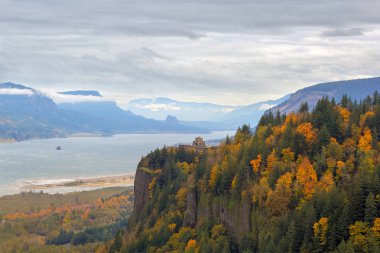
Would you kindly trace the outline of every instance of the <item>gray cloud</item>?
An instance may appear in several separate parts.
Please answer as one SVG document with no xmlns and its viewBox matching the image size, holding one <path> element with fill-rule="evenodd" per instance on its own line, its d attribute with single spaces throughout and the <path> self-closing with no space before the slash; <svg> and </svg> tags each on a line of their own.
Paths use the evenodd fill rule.
<svg viewBox="0 0 380 253">
<path fill-rule="evenodd" d="M 380 64 L 377 57 L 380 45 L 380 14 L 380 1 L 333 0 L 309 1 L 287 0 L 283 1 L 213 0 L 200 1 L 172 0 L 111 0 L 107 1 L 93 0 L 33 0 L 0 0 L 0 81 L 14 81 L 45 89 L 61 90 L 74 89 L 98 89 L 108 97 L 117 99 L 120 104 L 126 104 L 129 99 L 150 96 L 168 96 L 178 99 L 240 104 L 275 98 L 305 86 L 318 82 L 379 75 Z"/>
<path fill-rule="evenodd" d="M 359 36 L 364 35 L 364 33 L 363 29 L 359 28 L 352 28 L 350 29 L 339 29 L 335 30 L 325 31 L 321 33 L 321 36 L 330 37 L 350 36 Z"/>
<path fill-rule="evenodd" d="M 33 28 L 30 33 L 54 34 L 62 32 L 70 32 L 85 34 L 132 34 L 151 36 L 180 36 L 197 37 L 204 33 L 213 32 L 237 32 L 272 33 L 281 30 L 289 30 L 297 26 L 302 27 L 311 27 L 320 26 L 332 28 L 360 24 L 371 24 L 380 22 L 380 18 L 377 11 L 380 6 L 379 1 L 367 0 L 360 1 L 354 0 L 343 1 L 337 0 L 303 1 L 292 0 L 282 1 L 273 0 L 263 1 L 241 0 L 208 0 L 204 1 L 168 0 L 143 0 L 135 1 L 113 0 L 108 1 L 92 0 L 68 0 L 64 1 L 48 0 L 27 1 L 23 0 L 1 0 L 2 13 L 0 20 L 1 24 L 12 25 L 15 31 L 25 31 L 25 28 Z"/>
</svg>

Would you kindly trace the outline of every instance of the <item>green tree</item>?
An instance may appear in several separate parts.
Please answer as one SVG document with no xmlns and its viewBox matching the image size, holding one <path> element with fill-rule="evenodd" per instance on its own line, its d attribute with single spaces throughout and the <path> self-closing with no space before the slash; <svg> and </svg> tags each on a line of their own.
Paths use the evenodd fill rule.
<svg viewBox="0 0 380 253">
<path fill-rule="evenodd" d="M 115 238 L 110 248 L 109 253 L 114 253 L 119 252 L 122 246 L 122 232 L 123 231 L 119 230 L 115 237 Z"/>
<path fill-rule="evenodd" d="M 328 145 L 330 142 L 331 137 L 330 133 L 326 124 L 323 124 L 318 134 L 318 140 L 317 138 L 318 144 L 320 147 Z"/>
<path fill-rule="evenodd" d="M 365 203 L 365 215 L 364 220 L 370 224 L 372 224 L 374 219 L 377 215 L 378 214 L 377 211 L 376 201 L 373 193 L 370 193 L 367 197 Z"/>
<path fill-rule="evenodd" d="M 302 102 L 300 106 L 299 111 L 300 113 L 307 112 L 309 111 L 309 107 L 307 102 L 305 101 L 306 102 Z"/>
</svg>

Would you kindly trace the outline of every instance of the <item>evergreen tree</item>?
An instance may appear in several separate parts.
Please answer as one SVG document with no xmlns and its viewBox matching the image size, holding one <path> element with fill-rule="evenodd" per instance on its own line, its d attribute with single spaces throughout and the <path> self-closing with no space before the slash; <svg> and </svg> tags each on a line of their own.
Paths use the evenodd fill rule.
<svg viewBox="0 0 380 253">
<path fill-rule="evenodd" d="M 300 113 L 307 112 L 309 111 L 309 107 L 307 102 L 305 101 L 306 102 L 302 102 L 300 106 L 299 111 Z"/>
<path fill-rule="evenodd" d="M 115 238 L 110 248 L 109 253 L 114 253 L 119 252 L 122 246 L 122 232 L 123 231 L 119 230 L 115 237 Z"/>
<path fill-rule="evenodd" d="M 321 147 L 327 146 L 330 142 L 331 136 L 325 123 L 320 130 L 317 137 L 317 143 L 316 148 L 317 148 L 316 152 L 318 152 L 323 148 Z"/>
<path fill-rule="evenodd" d="M 252 134 L 251 129 L 249 124 L 244 124 L 241 129 L 241 133 L 242 133 L 246 136 L 251 136 Z"/>
<path fill-rule="evenodd" d="M 227 135 L 225 140 L 225 144 L 229 145 L 230 143 L 231 145 L 231 137 L 230 139 L 229 135 Z"/>
<path fill-rule="evenodd" d="M 344 94 L 341 100 L 341 106 L 345 108 L 348 108 L 349 102 L 349 100 L 346 94 Z"/>
<path fill-rule="evenodd" d="M 373 105 L 375 105 L 380 104 L 380 97 L 378 91 L 376 90 L 373 95 Z"/>
<path fill-rule="evenodd" d="M 338 133 L 337 119 L 339 114 L 335 111 L 334 103 L 329 101 L 330 100 L 326 97 L 323 98 L 317 102 L 317 104 L 314 109 L 312 117 L 313 121 L 313 124 L 316 128 L 321 129 L 323 125 L 327 125 L 326 126 L 329 132 L 333 137 L 337 137 Z"/>
<path fill-rule="evenodd" d="M 276 252 L 276 246 L 273 241 L 271 238 L 267 244 L 267 246 L 265 252 L 266 253 L 272 253 Z"/>
<path fill-rule="evenodd" d="M 377 150 L 379 149 L 378 140 L 378 133 L 376 128 L 373 128 L 372 131 L 372 138 L 371 145 L 373 150 Z"/>
<path fill-rule="evenodd" d="M 313 226 L 316 220 L 317 220 L 316 215 L 314 208 L 310 203 L 306 204 L 305 203 L 305 208 L 303 208 L 304 212 L 303 227 L 304 234 L 303 232 L 303 240 L 302 244 L 303 248 L 311 250 L 310 249 L 312 248 L 313 236 Z"/>
<path fill-rule="evenodd" d="M 292 221 L 289 226 L 285 238 L 286 238 L 288 247 L 287 248 L 287 252 L 295 252 L 296 250 L 295 244 L 296 242 L 296 229 L 294 221 Z"/>
<path fill-rule="evenodd" d="M 355 253 L 355 251 L 353 247 L 351 242 L 346 243 L 344 240 L 338 245 L 337 251 L 336 249 L 335 253 Z"/>
<path fill-rule="evenodd" d="M 289 147 L 290 147 L 294 150 L 294 139 L 295 134 L 291 125 L 292 124 L 287 124 L 283 135 L 280 141 L 280 146 L 279 150 L 285 149 Z"/>
<path fill-rule="evenodd" d="M 344 202 L 344 206 L 341 213 L 337 223 L 337 240 L 339 241 L 343 241 L 348 239 L 349 235 L 348 228 L 351 222 L 350 212 L 350 208 L 348 204 Z"/>
<path fill-rule="evenodd" d="M 361 221 L 364 219 L 365 211 L 365 204 L 366 200 L 364 192 L 361 186 L 356 183 L 353 189 L 351 202 L 351 208 L 352 222 L 357 221 Z"/>
<path fill-rule="evenodd" d="M 365 216 L 364 220 L 369 223 L 372 224 L 374 219 L 377 215 L 378 214 L 377 211 L 376 201 L 373 193 L 370 193 L 367 197 L 365 203 Z"/>
</svg>

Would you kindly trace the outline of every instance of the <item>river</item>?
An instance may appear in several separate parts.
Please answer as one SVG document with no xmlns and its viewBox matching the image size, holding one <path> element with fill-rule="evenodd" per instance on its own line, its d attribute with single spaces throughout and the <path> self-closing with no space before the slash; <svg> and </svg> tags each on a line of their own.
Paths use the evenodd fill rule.
<svg viewBox="0 0 380 253">
<path fill-rule="evenodd" d="M 57 181 L 69 179 L 131 174 L 135 172 L 137 164 L 142 156 L 155 149 L 160 147 L 174 145 L 181 143 L 191 143 L 194 138 L 199 135 L 194 134 L 122 134 L 109 137 L 77 137 L 57 139 L 52 139 L 32 140 L 14 143 L 8 143 L 0 144 L 0 195 L 13 194 L 21 191 L 22 184 L 36 182 L 40 183 Z M 211 140 L 223 138 L 228 134 L 231 136 L 234 132 L 212 132 L 214 133 L 201 135 L 206 140 Z M 57 145 L 61 147 L 61 150 L 56 150 Z"/>
</svg>

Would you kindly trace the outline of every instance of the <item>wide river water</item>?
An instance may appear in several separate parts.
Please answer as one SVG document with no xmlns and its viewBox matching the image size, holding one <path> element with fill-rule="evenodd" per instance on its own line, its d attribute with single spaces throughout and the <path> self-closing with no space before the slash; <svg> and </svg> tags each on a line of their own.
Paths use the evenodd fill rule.
<svg viewBox="0 0 380 253">
<path fill-rule="evenodd" d="M 134 174 L 136 169 L 137 164 L 143 156 L 156 148 L 183 143 L 190 143 L 198 134 L 123 134 L 110 137 L 78 137 L 58 139 L 53 139 L 33 140 L 14 143 L 8 143 L 0 144 L 0 195 L 12 194 L 20 191 L 20 187 L 27 182 L 36 182 L 40 183 L 57 181 L 65 179 L 84 178 L 90 178 L 104 176 Z M 211 140 L 223 138 L 228 134 L 231 136 L 234 132 L 212 132 L 214 133 L 201 135 L 206 140 Z M 56 146 L 61 146 L 62 150 L 56 150 Z"/>
</svg>

